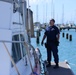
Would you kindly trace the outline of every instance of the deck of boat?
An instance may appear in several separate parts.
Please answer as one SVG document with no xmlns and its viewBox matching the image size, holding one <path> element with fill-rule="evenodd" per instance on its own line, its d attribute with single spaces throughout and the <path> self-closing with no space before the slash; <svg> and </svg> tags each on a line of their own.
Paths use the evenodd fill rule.
<svg viewBox="0 0 76 75">
<path fill-rule="evenodd" d="M 71 69 L 70 70 L 70 66 L 65 62 L 60 62 L 59 64 L 59 68 L 58 69 L 54 69 L 53 66 L 56 64 L 52 63 L 52 66 L 48 68 L 47 67 L 48 75 L 74 75 Z"/>
</svg>

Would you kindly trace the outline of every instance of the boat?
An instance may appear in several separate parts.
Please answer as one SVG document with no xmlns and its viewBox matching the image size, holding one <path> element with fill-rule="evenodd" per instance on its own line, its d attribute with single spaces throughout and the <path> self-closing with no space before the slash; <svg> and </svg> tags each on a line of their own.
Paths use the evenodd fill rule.
<svg viewBox="0 0 76 75">
<path fill-rule="evenodd" d="M 28 13 L 26 5 L 27 4 L 25 0 L 0 0 L 0 75 L 32 75 L 37 74 L 35 75 L 40 75 L 40 65 L 38 56 L 40 56 L 36 53 L 38 52 L 37 48 L 35 51 L 35 49 L 30 43 L 29 39 L 32 37 L 34 36 L 32 35 L 30 35 L 34 33 L 33 32 L 31 33 L 31 29 L 29 34 L 29 31 L 28 33 L 27 25 L 30 25 L 27 22 L 27 11 Z M 29 18 L 31 17 L 29 16 L 28 16 Z M 28 22 L 30 22 L 29 19 Z"/>
<path fill-rule="evenodd" d="M 32 19 L 33 12 L 29 9 L 29 5 L 27 10 L 26 4 L 27 6 L 27 2 L 24 0 L 0 0 L 0 75 L 63 75 L 61 74 L 68 75 L 75 75 L 72 72 L 71 68 L 69 66 L 68 62 L 60 62 L 59 64 L 61 68 L 62 66 L 62 68 L 57 70 L 53 70 L 53 68 L 46 68 L 47 63 L 45 60 L 44 62 L 41 56 L 42 56 L 42 55 L 39 49 L 40 48 L 36 48 L 36 49 L 31 45 L 30 40 L 33 36 L 34 38 L 34 29 L 32 20 L 33 18 Z M 52 67 L 54 64 L 55 63 L 52 63 Z M 67 74 L 67 70 L 69 70 L 68 72 Z M 64 71 L 63 69 L 64 67 Z"/>
</svg>

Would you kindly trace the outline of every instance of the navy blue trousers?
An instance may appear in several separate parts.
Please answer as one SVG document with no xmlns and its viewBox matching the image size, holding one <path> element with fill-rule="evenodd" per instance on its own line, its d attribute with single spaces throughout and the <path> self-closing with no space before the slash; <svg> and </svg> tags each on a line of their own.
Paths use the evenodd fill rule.
<svg viewBox="0 0 76 75">
<path fill-rule="evenodd" d="M 57 65 L 59 62 L 58 49 L 59 48 L 55 45 L 51 45 L 53 46 L 49 46 L 47 49 L 47 60 L 50 64 L 52 56 L 53 53 L 54 61 Z"/>
</svg>

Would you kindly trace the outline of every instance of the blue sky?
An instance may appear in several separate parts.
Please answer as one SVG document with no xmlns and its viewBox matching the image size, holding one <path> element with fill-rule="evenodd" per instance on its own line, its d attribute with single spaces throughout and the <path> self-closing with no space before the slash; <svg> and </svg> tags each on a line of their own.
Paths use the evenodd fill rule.
<svg viewBox="0 0 76 75">
<path fill-rule="evenodd" d="M 56 20 L 56 23 L 62 23 L 62 12 L 63 12 L 63 9 L 62 9 L 64 4 L 64 23 L 67 23 L 67 22 L 73 22 L 76 23 L 76 0 L 53 0 L 53 3 L 54 3 L 54 9 L 55 11 L 54 12 L 55 14 L 54 15 L 55 16 L 54 19 Z M 36 16 L 37 14 L 36 14 L 36 8 L 38 4 L 38 20 L 39 22 L 43 23 L 43 22 L 46 22 L 46 4 L 47 4 L 47 22 L 49 22 L 50 19 L 51 19 L 52 17 L 51 17 L 51 12 L 53 11 L 51 9 L 52 7 L 51 6 L 53 6 L 53 5 L 51 5 L 52 4 L 52 1 L 51 0 L 30 0 L 30 5 L 31 6 L 30 9 L 32 9 L 33 12 L 33 16 L 34 16 L 34 22 L 37 21 L 37 19 Z M 44 16 L 44 17 L 43 16 Z M 44 19 L 43 19 L 44 18 Z"/>
</svg>

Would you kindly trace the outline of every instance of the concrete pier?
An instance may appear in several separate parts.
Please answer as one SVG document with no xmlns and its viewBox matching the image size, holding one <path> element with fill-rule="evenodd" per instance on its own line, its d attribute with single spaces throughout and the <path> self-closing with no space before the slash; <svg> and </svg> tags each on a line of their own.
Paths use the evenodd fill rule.
<svg viewBox="0 0 76 75">
<path fill-rule="evenodd" d="M 59 65 L 60 67 L 57 69 L 55 69 L 53 68 L 55 64 L 52 62 L 52 66 L 48 68 L 47 67 L 48 75 L 74 75 L 69 65 L 65 62 L 60 62 Z"/>
</svg>

